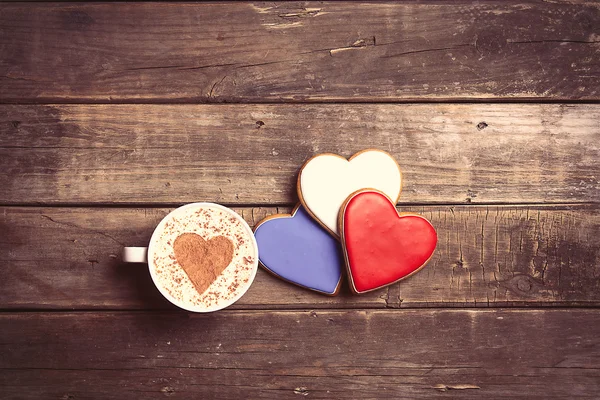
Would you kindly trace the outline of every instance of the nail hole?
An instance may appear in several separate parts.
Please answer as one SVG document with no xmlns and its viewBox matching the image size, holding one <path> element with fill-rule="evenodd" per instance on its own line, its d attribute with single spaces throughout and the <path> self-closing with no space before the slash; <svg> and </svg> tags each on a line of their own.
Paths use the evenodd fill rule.
<svg viewBox="0 0 600 400">
<path fill-rule="evenodd" d="M 479 123 L 478 123 L 476 127 L 480 131 L 488 127 L 488 124 L 485 122 L 481 122 Z"/>
<path fill-rule="evenodd" d="M 257 129 L 261 129 L 259 128 L 265 125 L 265 123 L 263 121 L 259 120 L 260 121 L 256 121 Z"/>
</svg>

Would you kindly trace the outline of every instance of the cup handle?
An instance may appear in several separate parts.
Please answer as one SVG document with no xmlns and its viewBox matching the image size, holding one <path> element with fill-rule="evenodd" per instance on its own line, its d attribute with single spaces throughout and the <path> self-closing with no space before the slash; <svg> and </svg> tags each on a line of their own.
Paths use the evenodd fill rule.
<svg viewBox="0 0 600 400">
<path fill-rule="evenodd" d="M 148 261 L 147 255 L 148 251 L 148 247 L 124 247 L 123 252 L 123 261 L 127 263 L 147 263 Z"/>
</svg>

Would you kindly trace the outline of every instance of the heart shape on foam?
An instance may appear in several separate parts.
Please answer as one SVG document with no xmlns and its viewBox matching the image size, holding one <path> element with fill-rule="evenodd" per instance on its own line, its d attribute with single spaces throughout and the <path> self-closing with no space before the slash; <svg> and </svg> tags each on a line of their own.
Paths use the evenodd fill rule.
<svg viewBox="0 0 600 400">
<path fill-rule="evenodd" d="M 336 295 L 340 286 L 343 260 L 340 244 L 328 232 L 312 219 L 303 207 L 299 206 L 290 214 L 279 214 L 270 216 L 259 222 L 255 228 L 255 236 L 259 250 L 259 260 L 262 266 L 268 271 L 284 280 L 309 289 L 330 295 Z"/>
<path fill-rule="evenodd" d="M 338 217 L 341 206 L 350 194 L 360 189 L 369 188 L 379 190 L 395 201 L 399 198 L 401 187 L 401 175 L 399 167 L 393 157 L 384 151 L 376 150 L 364 150 L 354 155 L 348 160 L 336 154 L 323 154 L 315 156 L 306 162 L 300 172 L 298 179 L 298 193 L 304 207 L 326 228 L 335 236 L 339 238 L 338 225 Z"/>
<path fill-rule="evenodd" d="M 422 216 L 414 214 L 399 214 L 394 205 L 386 195 L 381 192 L 370 190 L 361 190 L 348 197 L 340 212 L 340 229 L 351 289 L 356 293 L 362 293 L 378 289 L 408 277 L 423 267 L 431 257 L 437 244 L 437 234 L 430 222 Z"/>
<path fill-rule="evenodd" d="M 174 254 L 177 262 L 184 270 L 194 285 L 199 294 L 204 293 L 208 288 L 221 274 L 230 263 L 233 257 L 234 246 L 231 240 L 223 236 L 217 236 L 207 241 L 199 235 L 194 233 L 183 233 L 176 238 L 173 245 Z"/>
</svg>

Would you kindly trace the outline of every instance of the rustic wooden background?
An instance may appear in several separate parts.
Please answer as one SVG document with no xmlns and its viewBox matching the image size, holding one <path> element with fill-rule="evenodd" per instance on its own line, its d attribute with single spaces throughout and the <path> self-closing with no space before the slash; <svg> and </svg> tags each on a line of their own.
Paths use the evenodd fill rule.
<svg viewBox="0 0 600 400">
<path fill-rule="evenodd" d="M 491 398 L 598 398 L 600 377 L 600 5 L 597 1 L 416 1 L 390 2 L 34 3 L 0 3 L 0 395 L 3 399 L 244 398 Z M 119 259 L 123 245 L 146 245 L 154 226 L 171 208 L 192 201 L 215 201 L 235 208 L 252 225 L 266 215 L 291 209 L 297 199 L 294 186 L 299 166 L 315 153 L 332 152 L 347 156 L 365 148 L 379 148 L 394 154 L 404 171 L 405 185 L 398 209 L 424 213 L 439 231 L 439 246 L 428 267 L 402 283 L 360 297 L 344 289 L 339 297 L 325 297 L 288 285 L 261 271 L 249 292 L 230 309 L 209 315 L 193 315 L 177 310 L 159 295 L 144 267 L 124 266 Z"/>
</svg>

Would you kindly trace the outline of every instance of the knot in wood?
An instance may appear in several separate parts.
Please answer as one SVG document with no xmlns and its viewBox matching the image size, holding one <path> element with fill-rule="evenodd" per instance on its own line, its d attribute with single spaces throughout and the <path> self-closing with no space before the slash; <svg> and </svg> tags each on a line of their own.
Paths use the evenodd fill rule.
<svg viewBox="0 0 600 400">
<path fill-rule="evenodd" d="M 541 282 L 529 275 L 524 274 L 520 274 L 513 277 L 506 281 L 503 285 L 512 291 L 523 296 L 532 296 L 543 286 L 543 282 Z"/>
<path fill-rule="evenodd" d="M 526 279 L 521 279 L 517 281 L 517 288 L 522 291 L 527 292 L 529 292 L 532 288 L 533 285 Z"/>
</svg>

